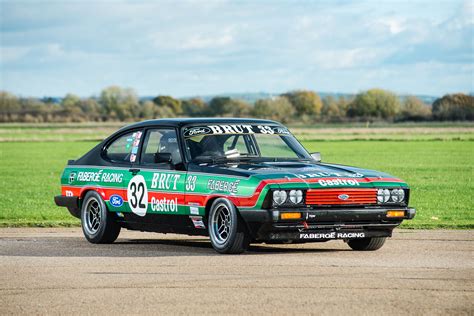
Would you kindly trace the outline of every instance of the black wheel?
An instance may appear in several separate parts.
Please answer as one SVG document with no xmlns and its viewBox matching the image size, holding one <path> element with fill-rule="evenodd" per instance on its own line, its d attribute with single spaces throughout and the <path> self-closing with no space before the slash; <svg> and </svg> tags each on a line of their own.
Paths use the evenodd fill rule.
<svg viewBox="0 0 474 316">
<path fill-rule="evenodd" d="M 371 237 L 373 238 L 352 239 L 348 241 L 348 245 L 354 250 L 361 251 L 372 251 L 380 249 L 384 244 L 386 239 L 386 237 Z"/>
<path fill-rule="evenodd" d="M 97 192 L 91 191 L 85 195 L 81 210 L 81 222 L 84 235 L 89 242 L 94 243 L 111 243 L 116 240 L 120 232 L 121 226 L 115 221 L 114 214 L 108 212 L 105 203 Z"/>
<path fill-rule="evenodd" d="M 208 221 L 209 235 L 213 248 L 218 252 L 224 254 L 236 254 L 241 253 L 247 250 L 250 243 L 250 237 L 247 231 L 245 224 L 239 215 L 235 206 L 228 199 L 220 198 L 213 202 L 209 214 Z"/>
</svg>

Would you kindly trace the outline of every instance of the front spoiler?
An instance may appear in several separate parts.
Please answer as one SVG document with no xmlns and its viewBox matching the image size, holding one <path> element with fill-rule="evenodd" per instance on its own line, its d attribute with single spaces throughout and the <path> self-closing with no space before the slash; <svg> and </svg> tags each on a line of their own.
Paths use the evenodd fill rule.
<svg viewBox="0 0 474 316">
<path fill-rule="evenodd" d="M 335 239 L 345 239 L 380 237 L 391 237 L 393 229 L 401 224 L 404 219 L 411 219 L 415 216 L 416 212 L 414 208 L 402 207 L 396 208 L 342 208 L 320 209 L 289 209 L 255 210 L 249 211 L 241 210 L 240 213 L 247 223 L 250 231 L 256 240 L 267 241 L 286 241 L 290 240 L 309 241 L 325 241 Z M 302 218 L 295 220 L 280 220 L 281 214 L 286 212 L 302 212 Z M 391 218 L 386 216 L 388 210 L 404 210 L 404 217 Z"/>
<path fill-rule="evenodd" d="M 362 224 L 358 225 L 308 225 L 305 227 L 283 227 L 274 225 L 274 229 L 267 233 L 263 239 L 271 241 L 276 240 L 290 240 L 313 241 L 325 241 L 339 239 L 343 240 L 364 238 L 377 237 L 391 237 L 393 229 L 399 224 Z"/>
</svg>

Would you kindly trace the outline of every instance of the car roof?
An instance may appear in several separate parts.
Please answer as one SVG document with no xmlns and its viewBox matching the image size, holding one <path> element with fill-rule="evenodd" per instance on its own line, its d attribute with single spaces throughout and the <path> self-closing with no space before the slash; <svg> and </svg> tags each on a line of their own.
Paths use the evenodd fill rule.
<svg viewBox="0 0 474 316">
<path fill-rule="evenodd" d="M 121 130 L 142 127 L 164 126 L 181 127 L 187 125 L 212 124 L 220 124 L 224 123 L 233 124 L 243 123 L 254 124 L 276 124 L 280 125 L 280 123 L 273 121 L 269 120 L 246 118 L 217 118 L 168 118 L 148 120 L 128 125 L 122 128 Z"/>
</svg>

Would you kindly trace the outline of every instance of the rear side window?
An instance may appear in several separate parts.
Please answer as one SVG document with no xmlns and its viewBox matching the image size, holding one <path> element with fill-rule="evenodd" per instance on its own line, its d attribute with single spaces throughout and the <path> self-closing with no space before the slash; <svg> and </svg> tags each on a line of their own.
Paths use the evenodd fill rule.
<svg viewBox="0 0 474 316">
<path fill-rule="evenodd" d="M 136 161 L 138 150 L 140 143 L 142 135 L 142 131 L 135 131 L 123 135 L 119 137 L 110 143 L 106 150 L 106 157 L 110 160 L 116 162 L 129 162 L 133 163 Z"/>
</svg>

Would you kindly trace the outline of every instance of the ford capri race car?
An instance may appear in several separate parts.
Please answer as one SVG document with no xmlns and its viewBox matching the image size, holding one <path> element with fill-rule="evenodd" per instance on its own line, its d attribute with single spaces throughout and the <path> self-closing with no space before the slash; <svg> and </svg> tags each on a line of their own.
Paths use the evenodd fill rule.
<svg viewBox="0 0 474 316">
<path fill-rule="evenodd" d="M 404 219 L 413 219 L 416 211 L 408 206 L 410 192 L 406 183 L 385 173 L 346 166 L 321 162 L 319 153 L 309 154 L 285 126 L 273 121 L 249 119 L 161 119 L 141 122 L 124 127 L 100 143 L 79 159 L 69 161 L 61 177 L 61 195 L 55 197 L 56 204 L 67 208 L 72 215 L 81 219 L 83 233 L 90 243 L 112 243 L 117 239 L 121 228 L 144 231 L 209 236 L 213 247 L 218 253 L 242 253 L 253 243 L 322 242 L 337 239 L 345 241 L 353 250 L 377 250 Z"/>
</svg>

